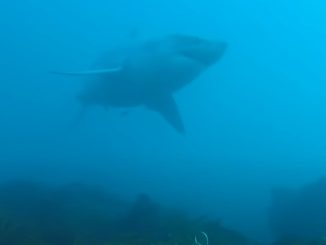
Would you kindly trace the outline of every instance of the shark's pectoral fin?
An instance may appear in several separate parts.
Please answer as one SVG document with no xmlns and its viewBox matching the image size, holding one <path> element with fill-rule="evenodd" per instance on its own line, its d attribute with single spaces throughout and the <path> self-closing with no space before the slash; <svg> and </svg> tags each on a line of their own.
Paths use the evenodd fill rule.
<svg viewBox="0 0 326 245">
<path fill-rule="evenodd" d="M 145 104 L 150 109 L 155 111 L 161 114 L 162 117 L 180 133 L 184 134 L 186 132 L 185 131 L 181 116 L 179 112 L 178 107 L 172 95 L 167 95 L 156 98 L 153 98 Z"/>
<path fill-rule="evenodd" d="M 79 76 L 85 76 L 109 74 L 114 74 L 121 71 L 123 69 L 120 67 L 116 68 L 107 69 L 95 70 L 84 71 L 70 72 L 60 72 L 56 71 L 52 72 L 51 73 L 59 75 Z"/>
</svg>

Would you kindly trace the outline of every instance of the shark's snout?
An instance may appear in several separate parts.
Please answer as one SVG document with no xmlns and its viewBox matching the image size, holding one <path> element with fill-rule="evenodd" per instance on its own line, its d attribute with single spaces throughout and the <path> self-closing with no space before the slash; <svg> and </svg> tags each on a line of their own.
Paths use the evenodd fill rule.
<svg viewBox="0 0 326 245">
<path fill-rule="evenodd" d="M 228 43 L 224 41 L 217 41 L 212 44 L 215 46 L 214 51 L 212 51 L 212 56 L 215 56 L 215 58 L 213 62 L 213 63 L 217 62 L 220 58 L 222 58 L 226 51 L 228 47 Z"/>
</svg>

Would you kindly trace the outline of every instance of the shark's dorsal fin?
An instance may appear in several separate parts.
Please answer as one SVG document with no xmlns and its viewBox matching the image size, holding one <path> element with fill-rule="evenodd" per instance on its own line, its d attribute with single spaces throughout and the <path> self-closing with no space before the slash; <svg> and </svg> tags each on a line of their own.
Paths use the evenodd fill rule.
<svg viewBox="0 0 326 245">
<path fill-rule="evenodd" d="M 157 112 L 172 126 L 180 133 L 184 135 L 185 131 L 181 116 L 179 112 L 178 107 L 172 95 L 165 95 L 155 98 L 153 98 L 149 101 L 147 101 L 146 105 L 148 108 Z"/>
<path fill-rule="evenodd" d="M 116 68 L 105 69 L 91 70 L 86 71 L 68 72 L 58 72 L 56 71 L 50 73 L 61 75 L 78 76 L 88 76 L 97 75 L 110 74 L 114 74 L 121 71 L 123 69 L 120 67 Z"/>
</svg>

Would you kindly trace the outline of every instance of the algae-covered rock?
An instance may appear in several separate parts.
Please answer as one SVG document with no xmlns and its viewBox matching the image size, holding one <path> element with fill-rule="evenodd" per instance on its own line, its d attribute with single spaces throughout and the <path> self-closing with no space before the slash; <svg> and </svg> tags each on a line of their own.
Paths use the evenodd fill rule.
<svg viewBox="0 0 326 245">
<path fill-rule="evenodd" d="M 295 237 L 284 237 L 280 239 L 273 243 L 273 245 L 326 245 L 326 237 L 324 236 L 322 236 L 315 239 L 307 239 Z"/>
<path fill-rule="evenodd" d="M 323 178 L 317 181 L 301 187 L 297 189 L 286 189 L 284 188 L 274 189 L 272 193 L 272 200 L 270 214 L 271 228 L 279 239 L 282 239 L 283 237 L 296 238 L 300 240 L 307 240 L 314 241 L 319 238 L 325 236 L 326 232 L 326 178 Z"/>
<path fill-rule="evenodd" d="M 224 228 L 218 221 L 193 218 L 181 211 L 171 210 L 163 207 L 153 200 L 146 194 L 139 195 L 134 202 L 126 202 L 118 197 L 98 188 L 81 185 L 72 185 L 54 188 L 36 183 L 22 182 L 14 182 L 0 186 L 0 245 L 208 245 L 206 239 L 209 238 L 209 245 L 240 245 L 253 244 L 246 238 L 237 232 Z"/>
<path fill-rule="evenodd" d="M 28 222 L 23 222 L 13 217 L 11 217 L 10 213 L 6 210 L 0 210 L 0 244 L 3 245 L 40 245 L 44 244 L 41 235 L 32 223 L 28 224 Z"/>
</svg>

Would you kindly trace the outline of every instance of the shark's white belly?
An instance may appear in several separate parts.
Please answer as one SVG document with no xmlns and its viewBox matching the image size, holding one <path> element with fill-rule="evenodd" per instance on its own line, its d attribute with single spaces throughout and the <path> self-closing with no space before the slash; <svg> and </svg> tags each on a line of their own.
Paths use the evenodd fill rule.
<svg viewBox="0 0 326 245">
<path fill-rule="evenodd" d="M 147 99 L 164 94 L 172 94 L 192 81 L 202 72 L 205 67 L 199 63 L 181 56 L 161 55 L 154 54 L 156 55 L 137 56 L 137 60 L 132 60 L 130 65 L 127 64 L 119 76 L 113 77 L 103 77 L 98 80 L 96 87 L 93 88 L 94 97 L 101 101 L 101 103 L 110 106 L 135 106 L 143 104 Z"/>
<path fill-rule="evenodd" d="M 186 85 L 195 79 L 205 68 L 203 65 L 191 59 L 181 56 L 174 55 L 167 52 L 163 52 L 161 53 L 157 53 L 146 55 L 140 55 L 136 56 L 137 59 L 131 61 L 131 65 L 126 66 L 125 75 L 125 82 L 131 86 L 136 86 L 142 93 L 152 95 L 164 93 L 173 93 Z"/>
</svg>

